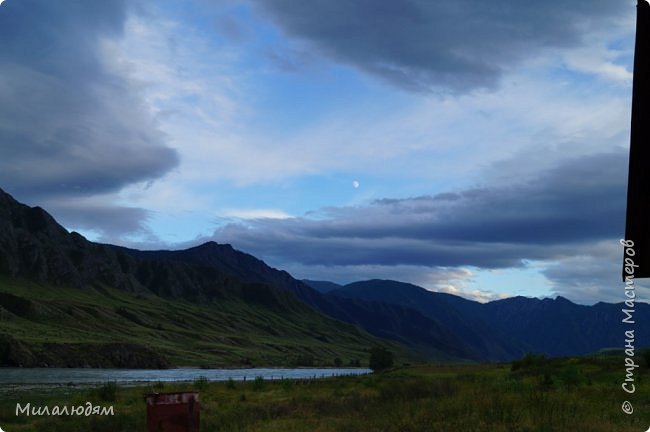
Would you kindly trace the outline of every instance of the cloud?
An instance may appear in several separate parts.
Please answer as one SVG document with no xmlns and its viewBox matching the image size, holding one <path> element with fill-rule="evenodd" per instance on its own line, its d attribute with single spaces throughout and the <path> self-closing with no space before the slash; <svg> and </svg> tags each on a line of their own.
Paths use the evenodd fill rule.
<svg viewBox="0 0 650 432">
<path fill-rule="evenodd" d="M 291 217 L 291 215 L 281 210 L 275 209 L 227 209 L 219 213 L 223 218 L 248 219 L 286 219 Z"/>
<path fill-rule="evenodd" d="M 597 242 L 575 250 L 572 256 L 560 257 L 542 272 L 553 284 L 555 293 L 584 303 L 594 303 L 598 301 L 619 302 L 626 300 L 624 286 L 621 276 L 623 261 L 623 248 L 619 243 L 618 239 L 612 239 L 607 241 Z M 650 290 L 647 283 L 642 280 L 635 281 L 637 298 L 642 301 L 650 300 Z"/>
<path fill-rule="evenodd" d="M 46 208 L 57 220 L 64 222 L 70 229 L 96 231 L 105 239 L 115 239 L 127 235 L 138 234 L 152 236 L 146 224 L 147 220 L 150 216 L 150 211 L 141 208 L 127 207 L 110 203 L 111 200 L 103 197 L 60 199 L 44 203 Z"/>
<path fill-rule="evenodd" d="M 575 255 L 577 249 L 622 235 L 624 224 L 626 154 L 621 150 L 570 159 L 555 167 L 541 172 L 535 178 L 509 186 L 500 185 L 405 199 L 381 199 L 361 207 L 341 207 L 324 209 L 321 219 L 293 218 L 278 220 L 260 220 L 228 224 L 218 229 L 212 238 L 219 242 L 226 242 L 283 266 L 293 263 L 305 265 L 344 266 L 394 266 L 459 267 L 498 268 L 521 267 L 524 260 L 552 260 Z"/>
<path fill-rule="evenodd" d="M 592 49 L 578 49 L 570 51 L 565 57 L 566 66 L 571 69 L 594 75 L 616 82 L 627 85 L 632 81 L 632 71 L 628 70 L 624 65 L 616 64 L 612 58 L 616 53 L 602 48 L 597 52 Z"/>
<path fill-rule="evenodd" d="M 538 55 L 546 49 L 573 47 L 580 45 L 584 34 L 609 25 L 617 18 L 630 11 L 614 0 L 597 0 L 586 4 L 575 1 L 518 2 L 511 0 L 498 0 L 487 3 L 479 0 L 437 1 L 406 0 L 397 2 L 390 0 L 318 0 L 307 2 L 295 0 L 255 0 L 256 4 L 273 18 L 284 31 L 305 40 L 318 52 L 337 61 L 346 63 L 409 91 L 451 90 L 455 92 L 464 92 L 478 88 L 495 87 L 503 73 L 522 61 Z M 612 70 L 602 73 L 619 75 L 620 71 Z"/>
<path fill-rule="evenodd" d="M 211 239 L 251 253 L 301 278 L 330 280 L 341 283 L 374 278 L 395 279 L 413 283 L 429 289 L 461 295 L 481 301 L 493 300 L 523 288 L 515 286 L 496 288 L 496 292 L 485 291 L 475 277 L 474 270 L 511 269 L 541 273 L 549 282 L 548 291 L 587 305 L 600 301 L 619 301 L 621 250 L 617 242 L 624 232 L 627 155 L 623 148 L 608 152 L 574 157 L 537 171 L 532 167 L 527 176 L 511 177 L 510 184 L 499 181 L 483 186 L 418 197 L 378 199 L 361 206 L 326 208 L 317 213 L 318 218 L 296 217 L 279 220 L 251 220 L 228 224 L 217 229 Z M 523 153 L 501 166 L 526 166 L 532 155 Z M 650 294 L 641 283 L 638 295 Z M 529 261 L 535 261 L 537 270 L 530 268 Z"/>
<path fill-rule="evenodd" d="M 165 145 L 164 138 L 142 101 L 137 86 L 113 70 L 102 46 L 107 40 L 120 37 L 127 12 L 124 1 L 79 2 L 73 1 L 51 2 L 24 0 L 6 3 L 0 13 L 0 185 L 20 199 L 28 200 L 91 195 L 116 191 L 129 184 L 156 179 L 178 164 L 178 156 L 174 150 Z"/>
<path fill-rule="evenodd" d="M 267 0 L 252 2 L 291 37 L 279 38 L 242 2 L 195 1 L 213 7 L 212 18 L 194 10 L 182 15 L 168 5 L 150 2 L 137 14 L 122 1 L 84 2 L 9 1 L 0 8 L 0 185 L 19 199 L 45 207 L 69 227 L 89 230 L 123 245 L 131 235 L 155 245 L 148 224 L 165 212 L 164 230 L 194 229 L 213 214 L 242 219 L 219 228 L 214 239 L 256 254 L 281 267 L 377 277 L 373 271 L 441 290 L 471 290 L 461 269 L 519 267 L 525 258 L 554 263 L 544 273 L 559 289 L 604 290 L 595 275 L 587 289 L 585 272 L 604 274 L 604 264 L 615 258 L 590 247 L 619 238 L 623 225 L 626 155 L 614 146 L 626 143 L 629 131 L 629 72 L 621 65 L 629 55 L 620 39 L 632 34 L 607 20 L 632 17 L 634 10 L 611 0 L 577 3 L 462 0 L 458 2 L 317 0 L 303 4 L 292 0 Z M 230 203 L 225 188 L 294 181 L 302 176 L 334 173 L 364 179 L 365 198 L 388 197 L 356 206 L 321 209 L 318 218 L 296 218 L 273 209 L 290 206 L 259 199 L 254 193 Z M 413 92 L 447 91 L 470 94 L 422 97 L 372 85 L 361 93 L 357 75 L 333 69 L 318 77 L 325 56 Z M 297 95 L 282 88 L 286 71 L 309 75 L 316 91 Z M 313 94 L 314 110 L 284 109 Z M 200 15 L 218 31 L 215 39 L 191 18 Z M 280 105 L 265 106 L 270 87 L 282 94 Z M 321 108 L 320 92 L 336 93 L 337 102 Z M 470 92 L 476 88 L 495 87 L 504 76 L 499 92 Z M 372 190 L 372 178 L 382 178 L 381 189 Z M 163 177 L 146 190 L 141 183 Z M 402 198 L 403 189 L 420 197 Z"/>
<path fill-rule="evenodd" d="M 482 302 L 494 300 L 509 296 L 506 294 L 500 294 L 474 288 L 474 274 L 471 270 L 464 268 L 455 268 L 439 267 L 433 268 L 425 266 L 401 265 L 392 266 L 368 265 L 334 266 L 290 264 L 284 269 L 298 279 L 324 280 L 331 281 L 343 285 L 361 280 L 380 279 L 396 280 L 413 284 L 432 291 L 449 293 Z"/>
</svg>

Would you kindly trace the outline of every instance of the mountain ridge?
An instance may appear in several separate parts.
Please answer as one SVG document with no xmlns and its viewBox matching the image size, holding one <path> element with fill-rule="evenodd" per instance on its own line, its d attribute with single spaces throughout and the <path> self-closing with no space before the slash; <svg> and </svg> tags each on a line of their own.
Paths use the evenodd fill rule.
<svg viewBox="0 0 650 432">
<path fill-rule="evenodd" d="M 313 358 L 322 363 L 324 356 L 334 358 L 337 354 L 358 360 L 362 358 L 364 350 L 377 345 L 391 346 L 393 350 L 403 352 L 402 348 L 363 332 L 353 326 L 319 313 L 289 291 L 254 281 L 242 281 L 211 266 L 171 260 L 143 259 L 127 248 L 91 242 L 76 232 L 70 233 L 42 208 L 25 206 L 0 189 L 0 336 L 0 364 L 30 366 L 43 365 L 66 366 L 84 364 L 99 366 L 125 366 L 110 358 L 130 358 L 129 367 L 152 367 L 137 352 L 146 353 L 151 344 L 174 359 L 195 358 L 194 362 L 202 362 L 239 364 L 239 359 L 257 356 L 257 364 L 288 364 L 293 355 L 303 359 Z M 96 346 L 96 351 L 106 353 L 101 359 L 90 357 L 90 346 Z M 178 318 L 171 309 L 187 310 Z M 162 358 L 156 365 L 167 361 Z"/>
<path fill-rule="evenodd" d="M 610 303 L 600 302 L 592 306 L 576 304 L 562 296 L 541 299 L 519 296 L 482 303 L 444 293 L 432 292 L 418 286 L 401 282 L 384 280 L 370 280 L 348 284 L 339 290 L 330 292 L 330 294 L 410 305 L 429 317 L 451 311 L 451 317 L 446 316 L 445 322 L 450 323 L 457 329 L 463 330 L 463 324 L 467 324 L 468 330 L 484 338 L 490 335 L 498 337 L 488 342 L 516 349 L 512 353 L 538 352 L 551 356 L 564 356 L 586 354 L 610 347 L 622 347 L 625 330 L 630 329 L 621 322 L 623 303 Z M 650 323 L 650 304 L 638 301 L 634 312 L 639 322 Z M 638 332 L 637 344 L 640 348 L 650 346 L 650 334 Z M 459 323 L 457 317 L 465 320 Z M 473 318 L 466 322 L 468 315 Z M 461 332 L 460 337 L 468 335 Z"/>
<path fill-rule="evenodd" d="M 163 259 L 179 262 L 204 265 L 238 276 L 242 275 L 245 281 L 268 284 L 294 293 L 298 298 L 322 313 L 338 320 L 358 326 L 373 335 L 399 342 L 424 355 L 444 359 L 481 359 L 461 341 L 454 340 L 454 335 L 445 327 L 414 310 L 400 305 L 378 302 L 371 302 L 355 299 L 343 299 L 323 294 L 291 276 L 288 272 L 270 267 L 261 260 L 249 254 L 235 250 L 232 246 L 219 244 L 212 241 L 184 250 L 169 250 L 149 251 L 127 250 L 130 254 L 152 260 Z"/>
</svg>

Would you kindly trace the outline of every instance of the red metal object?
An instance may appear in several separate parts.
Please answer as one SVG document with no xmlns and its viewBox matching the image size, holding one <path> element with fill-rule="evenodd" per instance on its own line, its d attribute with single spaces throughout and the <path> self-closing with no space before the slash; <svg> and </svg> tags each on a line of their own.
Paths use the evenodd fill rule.
<svg viewBox="0 0 650 432">
<path fill-rule="evenodd" d="M 147 406 L 147 432 L 198 432 L 200 421 L 200 401 L 198 392 L 184 392 L 180 393 L 158 393 L 146 395 L 145 399 Z"/>
</svg>

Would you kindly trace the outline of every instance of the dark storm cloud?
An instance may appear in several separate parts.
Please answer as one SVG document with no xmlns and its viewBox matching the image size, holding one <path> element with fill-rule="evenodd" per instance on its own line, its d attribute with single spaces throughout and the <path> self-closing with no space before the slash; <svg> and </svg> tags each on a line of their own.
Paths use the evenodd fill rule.
<svg viewBox="0 0 650 432">
<path fill-rule="evenodd" d="M 178 163 L 177 153 L 163 144 L 163 138 L 139 97 L 138 89 L 111 69 L 102 54 L 102 41 L 120 36 L 126 12 L 124 1 L 49 1 L 21 0 L 6 2 L 0 9 L 0 186 L 21 200 L 32 201 L 64 196 L 84 196 L 118 190 L 126 184 L 158 178 Z"/>
<path fill-rule="evenodd" d="M 397 265 L 454 266 L 470 265 L 486 268 L 521 266 L 523 259 L 541 260 L 573 255 L 577 247 L 620 236 L 624 227 L 626 156 L 624 150 L 612 153 L 600 154 L 569 160 L 523 184 L 475 189 L 426 197 L 378 200 L 365 207 L 327 209 L 327 218 L 319 220 L 296 218 L 281 220 L 266 219 L 240 224 L 233 223 L 218 230 L 214 236 L 215 241 L 232 243 L 239 248 L 264 257 L 274 258 L 274 262 L 293 262 L 308 265 Z"/>
<path fill-rule="evenodd" d="M 99 203 L 100 202 L 91 203 L 75 200 L 45 202 L 46 209 L 58 220 L 65 221 L 66 225 L 76 229 L 98 231 L 104 241 L 117 239 L 126 234 L 140 234 L 151 235 L 146 223 L 151 213 L 143 208 L 125 207 L 116 205 Z"/>
<path fill-rule="evenodd" d="M 569 47 L 579 43 L 583 34 L 597 26 L 606 26 L 606 20 L 614 18 L 625 12 L 625 6 L 616 0 L 596 0 L 588 2 L 569 1 L 459 0 L 434 1 L 418 0 L 255 0 L 286 32 L 309 41 L 320 52 L 338 61 L 344 62 L 409 90 L 426 91 L 438 88 L 445 88 L 461 92 L 480 87 L 493 87 L 503 72 L 525 58 L 537 55 L 546 48 Z"/>
</svg>

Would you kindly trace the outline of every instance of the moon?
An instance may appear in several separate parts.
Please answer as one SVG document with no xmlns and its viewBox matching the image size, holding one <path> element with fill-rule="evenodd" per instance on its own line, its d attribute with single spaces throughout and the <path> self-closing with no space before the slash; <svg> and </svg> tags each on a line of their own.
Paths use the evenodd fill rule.
<svg viewBox="0 0 650 432">
<path fill-rule="evenodd" d="M 353 187 L 356 189 L 360 187 L 360 182 L 356 180 L 355 179 L 352 183 Z"/>
</svg>

